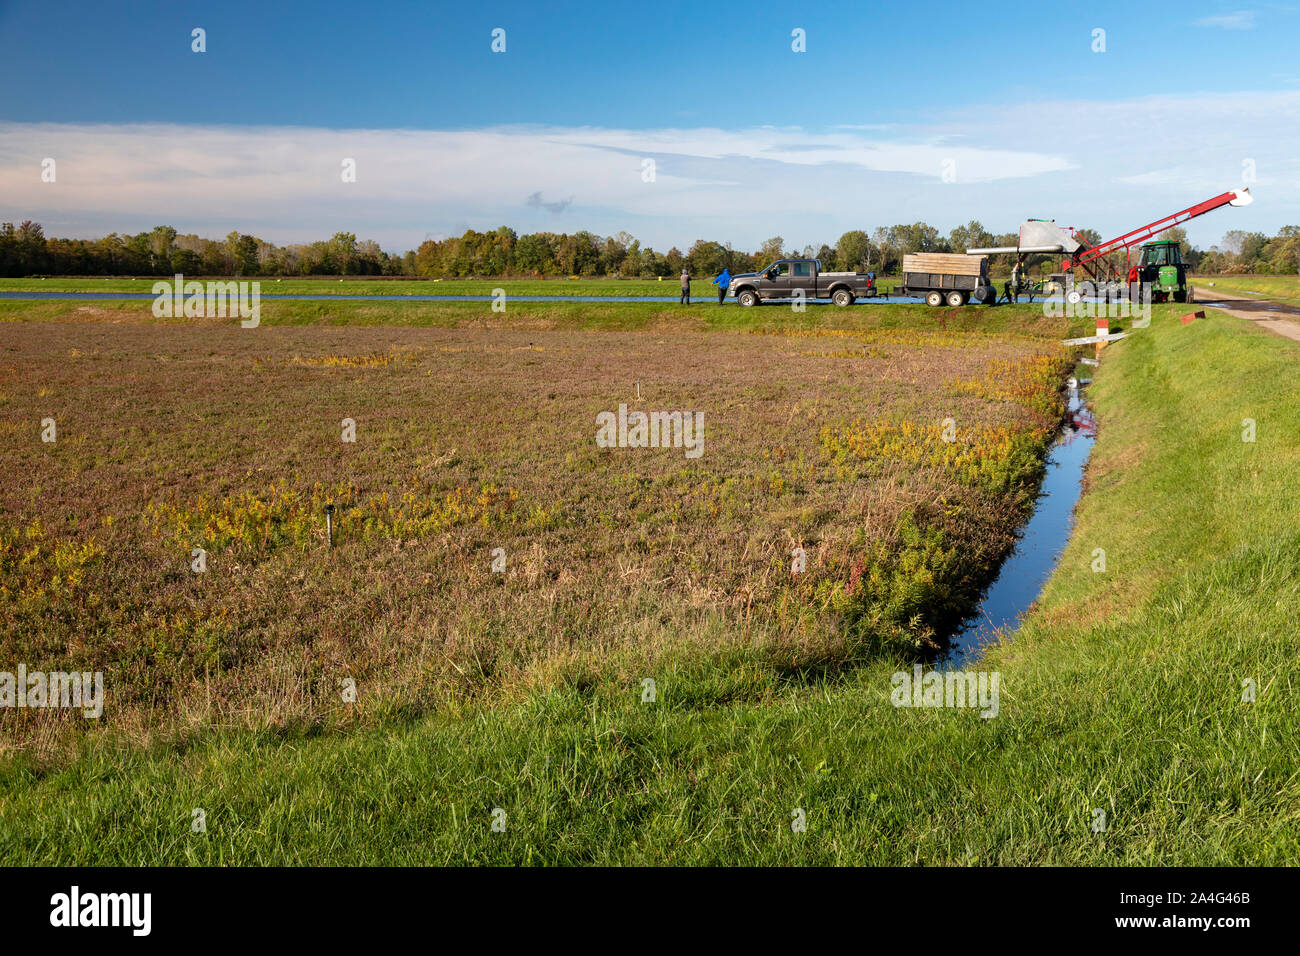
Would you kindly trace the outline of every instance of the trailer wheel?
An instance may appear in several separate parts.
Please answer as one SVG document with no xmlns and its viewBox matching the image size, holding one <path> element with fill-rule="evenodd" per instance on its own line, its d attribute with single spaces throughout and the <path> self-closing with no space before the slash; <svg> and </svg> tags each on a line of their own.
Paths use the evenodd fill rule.
<svg viewBox="0 0 1300 956">
<path fill-rule="evenodd" d="M 745 290 L 738 294 L 737 300 L 739 304 L 744 307 L 751 307 L 759 304 L 759 299 L 756 293 L 751 290 Z"/>
<path fill-rule="evenodd" d="M 855 298 L 851 290 L 840 288 L 833 293 L 832 300 L 836 306 L 845 307 L 853 304 Z"/>
<path fill-rule="evenodd" d="M 940 292 L 932 291 L 926 295 L 926 304 L 931 307 L 938 307 L 942 305 L 943 301 L 943 296 Z"/>
<path fill-rule="evenodd" d="M 1071 304 L 1076 304 L 1080 302 L 1082 297 L 1080 292 L 1076 290 L 1072 290 L 1067 293 L 1067 301 Z"/>
<path fill-rule="evenodd" d="M 947 306 L 955 308 L 964 305 L 966 300 L 964 295 L 960 292 L 955 291 L 948 293 L 946 298 Z"/>
</svg>

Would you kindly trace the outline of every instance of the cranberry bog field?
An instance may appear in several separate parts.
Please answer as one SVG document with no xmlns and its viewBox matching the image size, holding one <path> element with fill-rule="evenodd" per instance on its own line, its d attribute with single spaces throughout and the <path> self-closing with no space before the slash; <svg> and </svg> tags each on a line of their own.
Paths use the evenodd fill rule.
<svg viewBox="0 0 1300 956">
<path fill-rule="evenodd" d="M 1074 363 L 1059 341 L 1073 329 L 1031 307 L 937 312 L 903 305 L 852 310 L 525 303 L 494 314 L 486 304 L 266 303 L 257 329 L 226 320 L 155 320 L 143 302 L 5 302 L 0 332 L 0 613 L 4 657 L 39 672 L 103 672 L 106 706 L 96 722 L 74 710 L 7 708 L 0 712 L 4 750 L 50 761 L 91 733 L 139 743 L 201 733 L 212 727 L 339 729 L 575 686 L 635 687 L 666 666 L 706 660 L 716 676 L 696 690 L 704 698 L 762 697 L 775 683 L 881 656 L 924 659 L 971 611 L 1031 509 L 1045 451 L 1062 417 L 1062 385 Z M 661 447 L 638 447 L 637 412 L 665 425 Z"/>
<path fill-rule="evenodd" d="M 996 711 L 899 703 L 898 683 L 972 604 L 1032 503 L 1043 444 L 1056 426 L 1072 328 L 1028 306 L 979 310 L 663 307 L 634 304 L 445 305 L 266 303 L 261 326 L 153 318 L 142 303 L 0 302 L 0 417 L 5 430 L 0 564 L 4 659 L 32 670 L 101 670 L 103 712 L 7 707 L 0 716 L 0 861 L 28 864 L 1073 864 L 1294 864 L 1300 845 L 1294 620 L 1300 592 L 1296 344 L 1216 309 L 1184 326 L 1177 306 L 1156 306 L 1151 326 L 1106 347 L 1089 390 L 1099 428 L 1071 536 L 1048 583 L 1015 632 L 966 665 L 1002 683 Z M 703 430 L 666 447 L 620 447 L 620 404 L 632 412 L 703 412 Z M 334 504 L 334 549 L 326 539 L 324 504 Z"/>
</svg>

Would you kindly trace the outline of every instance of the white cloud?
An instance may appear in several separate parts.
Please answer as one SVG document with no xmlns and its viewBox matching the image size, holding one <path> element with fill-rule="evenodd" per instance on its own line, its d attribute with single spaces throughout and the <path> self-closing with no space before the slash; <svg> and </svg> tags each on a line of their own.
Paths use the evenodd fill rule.
<svg viewBox="0 0 1300 956">
<path fill-rule="evenodd" d="M 1024 217 L 1039 216 L 1116 233 L 1239 185 L 1245 158 L 1258 170 L 1258 203 L 1192 237 L 1208 245 L 1227 228 L 1268 228 L 1245 221 L 1252 216 L 1277 225 L 1300 220 L 1300 91 L 1153 97 L 1106 103 L 1074 101 L 967 109 L 921 124 L 881 130 L 766 128 L 742 130 L 683 128 L 640 130 L 575 127 L 505 127 L 455 131 L 357 130 L 276 127 L 0 123 L 0 218 L 41 220 L 50 236 L 88 236 L 145 230 L 160 223 L 215 237 L 236 228 L 279 243 L 323 238 L 341 229 L 379 240 L 390 251 L 411 248 L 427 237 L 508 224 L 522 231 L 628 231 L 661 250 L 707 236 L 748 249 L 775 233 L 798 245 L 833 240 L 846 229 L 925 219 L 943 230 L 975 218 L 994 231 L 1011 231 Z M 40 182 L 40 162 L 47 155 L 58 162 L 56 184 Z M 343 183 L 340 176 L 342 159 L 356 159 L 357 182 Z M 644 158 L 656 160 L 655 181 L 642 179 Z"/>
<path fill-rule="evenodd" d="M 1255 27 L 1256 12 L 1252 10 L 1238 11 L 1228 14 L 1208 16 L 1200 18 L 1195 21 L 1195 26 L 1219 28 L 1229 30 L 1249 30 Z"/>
</svg>

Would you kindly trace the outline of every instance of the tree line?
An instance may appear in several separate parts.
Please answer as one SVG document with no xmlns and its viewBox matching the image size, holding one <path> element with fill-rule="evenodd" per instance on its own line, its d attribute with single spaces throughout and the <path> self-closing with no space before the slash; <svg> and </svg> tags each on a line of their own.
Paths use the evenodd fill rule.
<svg viewBox="0 0 1300 956">
<path fill-rule="evenodd" d="M 699 238 L 684 252 L 675 247 L 661 253 L 624 232 L 605 238 L 591 232 L 518 234 L 506 225 L 490 232 L 468 231 L 458 237 L 427 241 L 401 255 L 384 252 L 377 243 L 342 231 L 325 241 L 281 246 L 235 231 L 222 240 L 213 240 L 162 226 L 134 235 L 111 234 L 96 240 L 45 238 L 41 224 L 27 220 L 19 225 L 0 223 L 0 276 L 90 275 L 387 276 L 446 278 L 517 276 L 540 277 L 649 277 L 677 275 L 684 267 L 697 276 L 714 275 L 726 267 L 733 272 L 757 271 L 780 257 L 818 257 L 827 271 L 873 271 L 882 275 L 898 274 L 904 254 L 919 252 L 962 252 L 969 248 L 1016 245 L 1017 233 L 992 234 L 975 220 L 944 234 L 925 222 L 847 231 L 833 244 L 788 246 L 782 236 L 771 237 L 753 252 L 737 251 L 728 244 Z M 1175 227 L 1161 236 L 1181 241 L 1183 256 L 1194 272 L 1296 274 L 1300 269 L 1300 226 L 1285 226 L 1274 236 L 1233 230 L 1208 250 L 1197 249 L 1187 241 L 1185 230 Z M 994 270 L 1009 270 L 1013 256 L 993 256 Z M 1094 244 L 1102 238 L 1095 230 L 1082 229 L 1079 236 Z M 1054 257 L 1038 256 L 1029 261 L 1050 269 Z"/>
</svg>

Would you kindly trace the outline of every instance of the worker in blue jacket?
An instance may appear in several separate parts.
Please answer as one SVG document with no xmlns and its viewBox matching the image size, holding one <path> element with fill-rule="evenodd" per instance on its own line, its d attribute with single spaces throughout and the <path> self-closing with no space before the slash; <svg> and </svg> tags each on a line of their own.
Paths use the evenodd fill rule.
<svg viewBox="0 0 1300 956">
<path fill-rule="evenodd" d="M 732 278 L 728 268 L 724 267 L 723 271 L 711 282 L 719 287 L 718 300 L 719 305 L 723 305 Z"/>
</svg>

